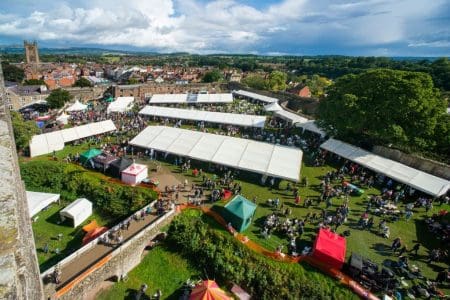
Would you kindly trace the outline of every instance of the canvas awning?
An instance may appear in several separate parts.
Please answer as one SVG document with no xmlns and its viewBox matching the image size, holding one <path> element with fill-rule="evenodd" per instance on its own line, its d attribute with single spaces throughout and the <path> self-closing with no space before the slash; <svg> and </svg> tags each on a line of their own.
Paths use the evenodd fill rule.
<svg viewBox="0 0 450 300">
<path fill-rule="evenodd" d="M 329 139 L 320 146 L 323 149 L 341 156 L 373 171 L 384 175 L 397 181 L 403 183 L 423 192 L 436 197 L 446 194 L 450 187 L 450 181 L 424 172 L 405 165 L 387 158 L 382 157 L 360 148 L 338 140 L 333 139 Z"/>
</svg>

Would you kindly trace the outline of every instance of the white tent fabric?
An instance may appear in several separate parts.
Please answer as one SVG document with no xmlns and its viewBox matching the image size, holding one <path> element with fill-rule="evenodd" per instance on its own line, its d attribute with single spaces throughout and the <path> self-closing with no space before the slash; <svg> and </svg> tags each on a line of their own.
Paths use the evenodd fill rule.
<svg viewBox="0 0 450 300">
<path fill-rule="evenodd" d="M 70 115 L 68 115 L 64 113 L 62 114 L 56 118 L 56 121 L 61 122 L 59 123 L 66 125 L 64 124 L 68 124 L 68 121 L 70 117 Z"/>
<path fill-rule="evenodd" d="M 60 211 L 60 215 L 64 220 L 64 218 L 68 218 L 73 219 L 73 226 L 76 227 L 85 221 L 92 213 L 92 202 L 85 198 L 79 198 L 66 207 L 62 210 Z"/>
<path fill-rule="evenodd" d="M 74 104 L 73 104 L 65 110 L 69 112 L 80 111 L 86 110 L 88 106 L 79 102 L 77 99 Z"/>
<path fill-rule="evenodd" d="M 109 104 L 107 109 L 107 113 L 117 112 L 120 113 L 125 112 L 131 109 L 134 101 L 134 97 L 118 97 L 117 99 Z"/>
<path fill-rule="evenodd" d="M 321 135 L 322 137 L 326 135 L 324 131 L 319 128 L 316 124 L 314 120 L 310 120 L 308 119 L 291 112 L 285 110 L 275 111 L 274 115 L 287 121 L 295 125 L 295 126 L 304 128 L 304 129 Z"/>
<path fill-rule="evenodd" d="M 283 108 L 276 102 L 272 102 L 274 103 L 266 104 L 264 107 L 265 111 L 272 112 L 274 112 L 283 110 Z"/>
<path fill-rule="evenodd" d="M 130 142 L 131 145 L 171 153 L 177 155 L 184 156 L 203 161 L 215 163 L 235 168 L 294 181 L 299 180 L 303 152 L 297 148 L 276 145 L 245 139 L 231 137 L 175 128 L 160 126 L 150 126 L 145 129 Z"/>
<path fill-rule="evenodd" d="M 438 177 L 410 167 L 395 161 L 379 156 L 367 151 L 335 139 L 329 139 L 319 147 L 323 149 L 334 153 L 349 160 L 353 161 L 365 167 L 374 171 L 385 175 L 399 182 L 403 183 L 423 192 L 436 197 L 443 195 L 450 189 L 450 181 Z"/>
<path fill-rule="evenodd" d="M 267 103 L 271 103 L 278 102 L 278 99 L 276 98 L 270 97 L 247 91 L 243 90 L 236 90 L 238 91 L 233 91 L 233 94 L 236 95 L 244 97 L 249 98 Z"/>
<path fill-rule="evenodd" d="M 50 153 L 54 151 L 58 151 L 63 149 L 65 143 L 77 140 L 83 138 L 108 132 L 116 130 L 116 128 L 111 119 L 104 121 L 93 123 L 52 132 L 33 136 L 30 142 L 29 149 L 30 147 L 30 157 L 33 157 Z"/>
<path fill-rule="evenodd" d="M 265 124 L 266 118 L 265 116 L 250 115 L 230 113 L 212 112 L 199 110 L 171 108 L 158 106 L 145 106 L 138 114 L 145 115 L 154 116 L 167 118 L 209 122 L 247 127 L 252 127 L 263 128 Z"/>
<path fill-rule="evenodd" d="M 37 214 L 38 213 L 52 203 L 56 202 L 60 199 L 60 195 L 58 194 L 46 193 L 36 192 L 26 191 L 26 195 L 27 199 L 29 214 L 30 218 Z"/>
<path fill-rule="evenodd" d="M 203 103 L 230 103 L 234 100 L 232 94 L 228 93 L 224 93 L 220 94 L 155 94 L 149 99 L 149 104 L 163 104 L 190 103 L 194 104 Z"/>
</svg>

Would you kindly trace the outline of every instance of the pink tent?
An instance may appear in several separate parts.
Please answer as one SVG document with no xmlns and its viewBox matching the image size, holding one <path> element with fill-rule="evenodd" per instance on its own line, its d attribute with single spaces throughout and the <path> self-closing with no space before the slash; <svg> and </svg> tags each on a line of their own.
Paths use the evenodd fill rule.
<svg viewBox="0 0 450 300">
<path fill-rule="evenodd" d="M 133 164 L 121 172 L 121 178 L 123 182 L 128 184 L 135 185 L 140 183 L 143 179 L 147 178 L 148 174 L 148 169 L 146 165 L 133 163 Z"/>
</svg>

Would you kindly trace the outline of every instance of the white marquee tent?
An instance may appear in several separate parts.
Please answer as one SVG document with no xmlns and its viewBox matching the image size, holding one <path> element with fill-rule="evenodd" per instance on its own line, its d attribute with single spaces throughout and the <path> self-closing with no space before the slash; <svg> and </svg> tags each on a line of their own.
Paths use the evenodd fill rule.
<svg viewBox="0 0 450 300">
<path fill-rule="evenodd" d="M 234 100 L 232 94 L 228 93 L 224 93 L 220 94 L 155 94 L 149 99 L 149 104 L 170 104 L 185 103 L 189 104 L 189 103 L 193 104 L 212 103 L 230 103 Z"/>
<path fill-rule="evenodd" d="M 230 113 L 213 112 L 207 111 L 188 109 L 171 108 L 158 106 L 145 106 L 138 114 L 153 116 L 176 119 L 180 119 L 198 121 L 203 121 L 207 122 L 240 126 L 247 127 L 254 127 L 263 128 L 265 124 L 266 118 L 265 116 L 250 115 Z"/>
<path fill-rule="evenodd" d="M 68 124 L 68 121 L 70 117 L 71 116 L 64 113 L 62 114 L 56 118 L 56 121 L 60 123 L 66 125 L 64 124 Z"/>
<path fill-rule="evenodd" d="M 87 109 L 88 106 L 84 104 L 83 104 L 77 100 L 76 100 L 74 104 L 73 104 L 65 110 L 68 112 L 82 111 Z"/>
<path fill-rule="evenodd" d="M 85 221 L 92 213 L 92 202 L 85 198 L 79 198 L 60 211 L 60 215 L 64 222 L 65 218 L 69 218 L 73 220 L 73 227 L 76 227 Z"/>
<path fill-rule="evenodd" d="M 91 123 L 84 125 L 61 130 L 33 136 L 30 142 L 29 149 L 30 147 L 30 157 L 33 157 L 50 153 L 54 151 L 58 151 L 63 149 L 65 143 L 92 136 L 116 130 L 116 128 L 112 120 L 100 121 L 102 122 Z"/>
<path fill-rule="evenodd" d="M 109 104 L 107 109 L 107 113 L 113 113 L 111 112 L 120 113 L 125 112 L 131 109 L 133 105 L 134 99 L 134 97 L 118 97 L 117 99 Z"/>
<path fill-rule="evenodd" d="M 236 90 L 238 91 L 233 91 L 233 94 L 236 95 L 243 97 L 249 98 L 255 100 L 256 100 L 267 103 L 271 103 L 278 102 L 278 99 L 276 98 L 270 97 L 247 91 L 243 90 Z"/>
<path fill-rule="evenodd" d="M 29 214 L 30 218 L 32 217 L 48 206 L 52 203 L 56 202 L 60 199 L 60 195 L 58 194 L 46 193 L 36 192 L 26 191 L 26 195 L 27 199 Z"/>
<path fill-rule="evenodd" d="M 326 135 L 324 131 L 319 128 L 316 124 L 314 120 L 310 120 L 308 119 L 291 112 L 285 110 L 275 111 L 274 115 L 287 121 L 295 125 L 295 126 L 304 128 L 304 129 L 321 135 L 322 137 Z"/>
<path fill-rule="evenodd" d="M 276 145 L 250 140 L 206 133 L 176 128 L 160 126 L 150 126 L 145 129 L 130 142 L 131 145 L 161 151 L 191 158 L 203 161 L 215 163 L 235 168 L 294 181 L 299 180 L 302 157 L 302 151 L 297 148 Z"/>
<path fill-rule="evenodd" d="M 443 195 L 450 189 L 450 181 L 438 177 L 410 167 L 395 161 L 379 156 L 367 151 L 335 139 L 329 139 L 319 147 L 323 149 L 334 153 L 349 160 L 353 161 L 375 172 L 383 174 L 399 182 L 403 183 L 423 192 L 436 197 Z"/>
<path fill-rule="evenodd" d="M 272 112 L 274 112 L 283 110 L 283 108 L 276 102 L 272 102 L 274 103 L 266 104 L 264 107 L 265 111 Z"/>
</svg>

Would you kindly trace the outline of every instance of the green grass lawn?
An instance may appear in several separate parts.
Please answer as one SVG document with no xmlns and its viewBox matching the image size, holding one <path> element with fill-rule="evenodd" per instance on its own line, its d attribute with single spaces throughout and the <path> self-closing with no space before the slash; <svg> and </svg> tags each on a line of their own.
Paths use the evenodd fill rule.
<svg viewBox="0 0 450 300">
<path fill-rule="evenodd" d="M 397 261 L 398 257 L 391 252 L 389 248 L 396 237 L 401 237 L 404 244 L 410 249 L 417 241 L 422 244 L 417 257 L 409 256 L 410 265 L 415 264 L 421 269 L 423 274 L 432 280 L 436 278 L 437 272 L 444 268 L 448 267 L 448 263 L 443 262 L 430 264 L 426 263 L 428 252 L 440 243 L 433 235 L 429 234 L 422 219 L 426 216 L 424 208 L 415 208 L 413 218 L 409 221 L 402 219 L 396 222 L 388 222 L 391 232 L 390 239 L 386 239 L 377 234 L 377 227 L 380 221 L 380 217 L 374 216 L 375 225 L 371 231 L 357 229 L 356 224 L 360 216 L 365 210 L 368 196 L 372 194 L 380 194 L 377 188 L 365 189 L 365 193 L 360 196 L 352 196 L 350 200 L 350 213 L 347 223 L 337 229 L 339 234 L 346 230 L 351 230 L 351 236 L 347 238 L 347 259 L 354 251 L 375 262 L 381 264 L 387 259 Z M 250 200 L 256 195 L 258 206 L 252 224 L 244 233 L 252 240 L 271 250 L 275 250 L 278 245 L 283 245 L 286 252 L 288 242 L 288 238 L 274 234 L 268 239 L 263 238 L 260 234 L 261 225 L 267 215 L 276 211 L 265 204 L 267 199 L 279 197 L 284 206 L 292 209 L 292 217 L 304 218 L 308 212 L 315 212 L 320 215 L 321 209 L 326 207 L 323 202 L 318 206 L 313 206 L 308 209 L 301 206 L 296 206 L 291 192 L 286 191 L 286 181 L 282 181 L 279 190 L 270 190 L 266 187 L 261 186 L 258 181 L 259 177 L 246 174 L 236 180 L 242 185 L 242 194 Z M 308 165 L 308 158 L 306 154 L 301 169 L 301 175 L 308 177 L 309 187 L 300 187 L 300 194 L 303 202 L 306 197 L 314 198 L 320 195 L 319 185 L 323 175 L 330 170 L 334 171 L 335 167 L 328 165 L 320 167 L 315 167 Z M 195 178 L 190 174 L 179 174 L 179 168 L 171 164 L 171 160 L 161 162 L 162 166 L 171 170 L 177 177 L 186 178 L 191 182 L 201 183 L 201 177 Z M 302 244 L 311 246 L 316 236 L 317 223 L 306 225 Z M 334 212 L 337 207 L 342 204 L 344 200 L 334 198 L 330 211 Z M 428 214 L 435 213 L 443 209 L 450 210 L 450 205 L 436 206 Z M 192 167 L 207 169 L 207 165 L 193 162 Z M 400 204 L 400 210 L 404 210 L 404 204 Z M 222 206 L 226 203 L 218 203 L 214 205 Z M 448 293 L 448 289 L 443 289 Z M 212 174 L 204 173 L 210 176 Z"/>
<path fill-rule="evenodd" d="M 162 245 L 153 249 L 147 254 L 139 265 L 128 274 L 128 280 L 125 282 L 122 281 L 117 283 L 111 288 L 98 295 L 97 299 L 102 300 L 113 300 L 132 299 L 135 292 L 139 290 L 140 286 L 144 283 L 148 284 L 147 296 L 153 295 L 159 289 L 161 289 L 163 299 L 179 299 L 182 292 L 181 288 L 187 279 L 197 280 L 203 278 L 202 271 L 197 269 L 188 261 L 175 252 Z"/>
<path fill-rule="evenodd" d="M 54 202 L 48 209 L 37 214 L 37 221 L 33 222 L 32 225 L 40 270 L 42 272 L 49 268 L 82 246 L 82 240 L 85 234 L 81 228 L 92 220 L 96 220 L 100 227 L 101 226 L 106 224 L 110 221 L 94 212 L 86 221 L 76 228 L 74 228 L 66 222 L 60 223 L 59 211 L 65 207 L 68 203 L 63 203 L 60 205 Z M 48 244 L 49 250 L 47 254 L 43 251 L 46 244 Z M 61 240 L 58 240 L 58 233 L 63 235 Z M 56 254 L 54 250 L 58 248 L 60 249 L 60 253 Z"/>
</svg>

